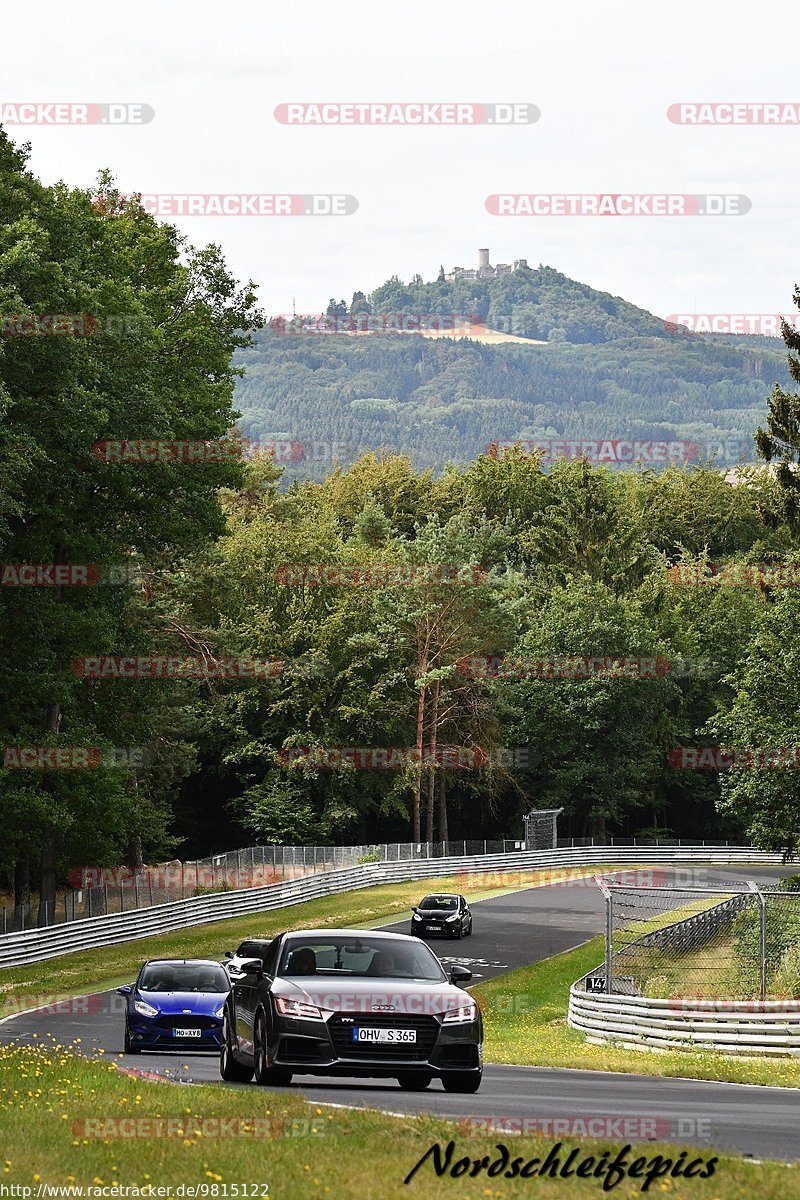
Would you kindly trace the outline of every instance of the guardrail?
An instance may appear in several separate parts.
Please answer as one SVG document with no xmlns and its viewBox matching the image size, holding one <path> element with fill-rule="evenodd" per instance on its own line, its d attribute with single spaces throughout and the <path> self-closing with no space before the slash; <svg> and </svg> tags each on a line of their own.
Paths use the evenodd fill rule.
<svg viewBox="0 0 800 1200">
<path fill-rule="evenodd" d="M 682 920 L 672 923 L 641 937 L 627 946 L 625 950 L 638 946 L 654 945 L 679 950 L 695 949 L 716 936 L 719 931 L 729 925 L 740 911 L 757 903 L 756 893 L 743 892 Z"/>
<path fill-rule="evenodd" d="M 800 999 L 705 999 L 697 997 L 648 997 L 638 994 L 634 976 L 624 976 L 626 951 L 635 951 L 637 947 L 656 945 L 680 950 L 697 946 L 712 938 L 740 912 L 760 902 L 756 892 L 744 892 L 684 919 L 640 937 L 615 954 L 610 993 L 604 990 L 609 971 L 605 963 L 572 984 L 569 997 L 568 1024 L 584 1033 L 591 1044 L 612 1043 L 628 1049 L 659 1051 L 713 1051 L 730 1055 L 788 1057 L 800 1057 Z M 589 981 L 603 990 L 589 990 Z"/>
<path fill-rule="evenodd" d="M 754 1056 L 800 1056 L 800 1000 L 751 1001 L 683 999 L 677 1000 L 583 992 L 580 988 L 581 980 L 570 989 L 568 1024 L 586 1034 L 589 1042 L 595 1044 L 613 1043 L 624 1048 L 642 1050 L 712 1050 L 727 1054 Z"/>
<path fill-rule="evenodd" d="M 562 870 L 567 867 L 619 863 L 626 864 L 745 863 L 780 864 L 782 856 L 745 847 L 618 847 L 598 846 L 482 856 L 461 856 L 442 859 L 392 863 L 376 863 L 315 874 L 307 877 L 264 887 L 195 897 L 148 908 L 0 936 L 0 968 L 29 963 L 100 946 L 116 944 L 250 913 L 265 912 L 314 899 L 382 883 L 402 882 L 434 876 L 467 875 L 461 889 L 480 886 L 480 881 L 470 877 L 486 872 L 506 874 L 537 869 Z"/>
</svg>

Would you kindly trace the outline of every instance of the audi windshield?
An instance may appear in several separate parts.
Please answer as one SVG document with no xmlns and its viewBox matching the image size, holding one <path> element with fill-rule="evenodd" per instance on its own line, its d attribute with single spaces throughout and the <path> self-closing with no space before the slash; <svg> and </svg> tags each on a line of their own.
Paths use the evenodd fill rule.
<svg viewBox="0 0 800 1200">
<path fill-rule="evenodd" d="M 295 938 L 288 940 L 277 973 L 282 976 L 315 975 L 345 977 L 386 977 L 418 980 L 437 983 L 446 981 L 446 976 L 436 956 L 423 944 L 408 944 L 404 941 L 378 937 L 371 937 L 367 934 L 362 938 L 321 937 Z"/>
</svg>

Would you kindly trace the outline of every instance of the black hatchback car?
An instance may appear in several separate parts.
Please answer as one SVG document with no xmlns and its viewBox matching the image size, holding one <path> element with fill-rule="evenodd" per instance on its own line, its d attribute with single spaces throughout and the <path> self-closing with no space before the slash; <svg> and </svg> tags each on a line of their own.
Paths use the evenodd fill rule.
<svg viewBox="0 0 800 1200">
<path fill-rule="evenodd" d="M 441 893 L 436 893 L 425 896 L 418 906 L 414 906 L 410 931 L 414 936 L 425 938 L 434 935 L 439 935 L 460 938 L 471 934 L 473 919 L 466 899 L 462 895 Z"/>
<path fill-rule="evenodd" d="M 395 1078 L 404 1090 L 422 1090 L 437 1076 L 448 1092 L 476 1092 L 481 1083 L 483 1031 L 481 1014 L 475 1001 L 458 986 L 471 978 L 470 970 L 456 963 L 447 976 L 436 955 L 416 938 L 384 932 L 342 929 L 283 933 L 276 938 L 264 957 L 240 962 L 241 978 L 235 980 L 224 1011 L 219 1070 L 223 1080 L 285 1086 L 296 1073 L 323 1076 Z"/>
</svg>

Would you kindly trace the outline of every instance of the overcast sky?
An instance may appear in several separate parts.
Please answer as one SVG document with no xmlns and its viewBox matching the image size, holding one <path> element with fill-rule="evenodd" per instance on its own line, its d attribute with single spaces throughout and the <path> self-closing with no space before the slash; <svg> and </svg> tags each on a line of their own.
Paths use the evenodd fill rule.
<svg viewBox="0 0 800 1200">
<path fill-rule="evenodd" d="M 266 311 L 319 311 L 329 299 L 372 289 L 391 275 L 434 277 L 440 264 L 474 266 L 478 247 L 490 247 L 492 263 L 525 256 L 661 314 L 788 311 L 800 269 L 798 197 L 800 126 L 686 127 L 669 123 L 666 108 L 680 101 L 800 101 L 797 48 L 783 16 L 740 1 L 664 4 L 575 2 L 551 8 L 525 0 L 495 5 L 475 0 L 407 0 L 403 5 L 249 2 L 226 6 L 206 0 L 141 0 L 135 7 L 84 0 L 78 5 L 39 0 L 34 5 L 4 5 L 0 69 L 0 101 L 142 102 L 156 109 L 153 122 L 140 126 L 7 127 L 12 139 L 32 142 L 32 167 L 42 179 L 90 187 L 100 166 L 114 170 L 122 190 L 150 193 L 347 193 L 358 197 L 359 211 L 347 217 L 185 217 L 174 221 L 195 243 L 220 242 L 236 275 L 256 279 Z M 542 111 L 538 123 L 508 127 L 300 127 L 280 125 L 272 115 L 277 104 L 295 101 L 431 101 L 530 102 Z M 753 209 L 742 217 L 492 217 L 484 207 L 486 196 L 499 192 L 731 193 L 748 195 Z"/>
</svg>

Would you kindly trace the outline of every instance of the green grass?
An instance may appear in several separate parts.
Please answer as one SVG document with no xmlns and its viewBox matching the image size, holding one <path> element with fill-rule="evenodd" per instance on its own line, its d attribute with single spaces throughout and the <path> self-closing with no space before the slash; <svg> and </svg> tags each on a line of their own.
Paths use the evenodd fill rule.
<svg viewBox="0 0 800 1200">
<path fill-rule="evenodd" d="M 744 1060 L 711 1052 L 676 1051 L 657 1054 L 624 1049 L 607 1042 L 602 1045 L 590 1045 L 582 1033 L 567 1026 L 569 986 L 604 960 L 604 940 L 598 936 L 580 947 L 530 967 L 515 970 L 471 989 L 484 1012 L 486 1061 L 498 1063 L 573 1068 L 790 1087 L 800 1087 L 800 1062 L 794 1059 L 766 1060 Z"/>
<path fill-rule="evenodd" d="M 605 1195 L 599 1179 L 488 1178 L 487 1174 L 437 1177 L 428 1164 L 405 1186 L 402 1180 L 434 1143 L 456 1142 L 453 1158 L 495 1159 L 499 1142 L 508 1146 L 511 1157 L 544 1159 L 554 1140 L 470 1131 L 461 1124 L 430 1117 L 402 1117 L 316 1105 L 284 1091 L 207 1084 L 188 1087 L 133 1078 L 107 1063 L 79 1059 L 62 1046 L 0 1048 L 0 1184 L 31 1187 L 35 1196 L 38 1185 L 118 1185 L 140 1188 L 206 1184 L 208 1197 L 242 1194 L 242 1184 L 248 1185 L 247 1195 L 272 1200 L 385 1200 L 445 1198 L 587 1197 Z M 796 1169 L 726 1157 L 718 1161 L 714 1178 L 656 1181 L 648 1193 L 683 1200 L 782 1200 L 791 1195 Z M 573 1138 L 564 1140 L 560 1161 L 574 1148 L 583 1156 L 617 1152 L 618 1145 Z M 677 1160 L 681 1149 L 649 1143 L 635 1145 L 628 1156 Z M 642 1195 L 643 1179 L 628 1179 L 612 1190 L 622 1200 Z M 715 1151 L 701 1147 L 689 1150 L 683 1165 L 698 1156 L 708 1162 Z M 220 1117 L 226 1121 L 224 1137 L 210 1123 Z"/>
</svg>

